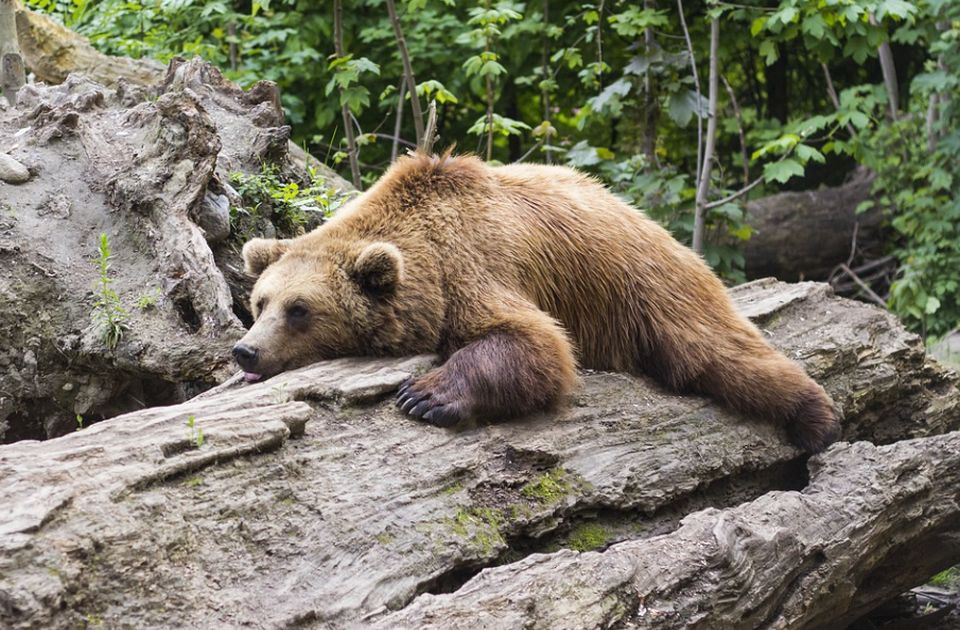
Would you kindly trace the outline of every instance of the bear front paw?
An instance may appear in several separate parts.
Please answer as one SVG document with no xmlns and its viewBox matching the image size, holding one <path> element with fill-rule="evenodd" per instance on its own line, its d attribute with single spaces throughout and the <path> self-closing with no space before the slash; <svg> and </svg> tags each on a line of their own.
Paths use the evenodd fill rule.
<svg viewBox="0 0 960 630">
<path fill-rule="evenodd" d="M 442 378 L 436 378 L 435 373 L 430 373 L 424 377 L 417 379 L 410 378 L 402 384 L 398 392 L 396 402 L 398 408 L 405 413 L 439 427 L 452 427 L 465 418 L 464 406 L 450 386 L 445 385 Z"/>
</svg>

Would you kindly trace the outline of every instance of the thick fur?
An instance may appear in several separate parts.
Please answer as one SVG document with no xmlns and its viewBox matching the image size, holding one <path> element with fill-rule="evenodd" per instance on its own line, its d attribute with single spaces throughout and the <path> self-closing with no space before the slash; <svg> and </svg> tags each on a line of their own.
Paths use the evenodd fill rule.
<svg viewBox="0 0 960 630">
<path fill-rule="evenodd" d="M 598 181 L 565 167 L 530 165 L 491 167 L 472 157 L 418 155 L 402 158 L 371 188 L 319 229 L 291 241 L 253 241 L 243 250 L 250 272 L 263 271 L 251 297 L 257 321 L 242 342 L 261 352 L 256 372 L 270 374 L 320 359 L 351 354 L 395 355 L 437 351 L 447 358 L 445 365 L 403 386 L 398 401 L 404 411 L 437 424 L 450 425 L 467 416 L 521 414 L 561 403 L 575 384 L 577 359 L 583 367 L 649 374 L 674 391 L 705 393 L 742 412 L 786 423 L 792 440 L 807 451 L 818 451 L 836 439 L 840 428 L 829 397 L 800 367 L 770 347 L 752 324 L 736 313 L 722 284 L 699 257 L 673 239 L 663 228 L 609 192 Z M 295 300 L 309 307 L 309 323 L 292 322 L 284 313 Z"/>
</svg>

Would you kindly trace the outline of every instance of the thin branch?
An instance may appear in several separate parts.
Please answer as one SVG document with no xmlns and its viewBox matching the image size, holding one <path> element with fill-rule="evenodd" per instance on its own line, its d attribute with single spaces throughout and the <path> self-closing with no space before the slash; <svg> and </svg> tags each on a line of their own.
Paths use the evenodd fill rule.
<svg viewBox="0 0 960 630">
<path fill-rule="evenodd" d="M 724 75 L 721 74 L 720 77 L 729 96 L 737 124 L 743 164 L 743 184 L 744 188 L 748 187 L 750 182 L 749 155 L 746 143 L 741 111 L 734 91 Z"/>
<path fill-rule="evenodd" d="M 828 67 L 825 63 L 821 63 L 821 67 L 823 72 L 827 87 L 827 93 L 836 110 L 840 112 L 841 105 L 832 80 L 831 74 Z M 852 124 L 848 122 L 846 128 L 851 137 L 856 136 L 856 132 Z"/>
<path fill-rule="evenodd" d="M 391 147 L 391 163 L 396 160 L 398 153 L 398 146 L 402 123 L 406 84 L 405 80 L 401 80 L 398 92 L 399 96 L 396 113 L 393 141 Z"/>
<path fill-rule="evenodd" d="M 597 32 L 597 54 L 598 58 L 597 73 L 597 78 L 601 90 L 603 87 L 603 81 L 602 77 L 603 67 L 603 56 L 602 35 L 603 13 L 605 0 L 601 0 L 598 9 Z"/>
<path fill-rule="evenodd" d="M 540 140 L 533 146 L 518 159 L 513 162 L 515 163 L 521 163 L 538 149 L 544 145 L 544 140 Z"/>
<path fill-rule="evenodd" d="M 704 204 L 704 210 L 709 210 L 733 201 L 745 195 L 751 191 L 764 181 L 764 177 L 760 176 L 743 188 L 725 197 L 715 201 Z"/>
<path fill-rule="evenodd" d="M 718 77 L 719 18 L 714 17 L 711 22 L 710 54 L 708 88 L 708 124 L 705 149 L 703 154 L 702 171 L 699 176 L 695 211 L 692 249 L 698 254 L 702 254 L 705 231 L 707 197 L 709 192 L 715 148 L 717 123 Z"/>
<path fill-rule="evenodd" d="M 678 11 L 683 32 L 690 60 L 697 98 L 697 123 L 698 125 L 696 173 L 698 178 L 696 187 L 699 192 L 702 158 L 703 139 L 702 118 L 700 110 L 702 100 L 699 78 L 692 43 L 685 19 L 682 0 L 677 0 Z"/>
<path fill-rule="evenodd" d="M 437 107 L 436 100 L 431 100 L 428 109 L 428 114 L 426 127 L 421 145 L 417 148 L 422 152 L 430 156 L 433 152 L 433 148 L 437 138 Z"/>
<path fill-rule="evenodd" d="M 546 85 L 546 81 L 549 71 L 549 40 L 547 33 L 549 22 L 549 0 L 543 0 L 542 8 L 543 14 L 543 21 L 542 56 L 541 65 L 542 71 L 541 104 L 543 115 L 543 121 L 549 125 L 551 123 L 550 110 L 550 96 L 549 91 Z M 552 153 L 548 142 L 545 154 L 545 160 L 546 164 L 552 164 Z"/>
<path fill-rule="evenodd" d="M 659 114 L 658 101 L 654 92 L 654 81 L 649 64 L 644 73 L 643 85 L 644 89 L 643 132 L 643 151 L 647 158 L 648 163 L 647 168 L 660 168 L 659 158 L 656 153 L 656 125 Z M 652 27 L 644 28 L 643 41 L 644 53 L 648 58 L 652 56 L 657 45 Z M 644 0 L 643 7 L 645 11 L 651 11 L 656 9 L 655 0 Z"/>
<path fill-rule="evenodd" d="M 387 0 L 386 2 L 390 19 L 403 65 L 403 70 L 407 85 L 407 89 L 411 99 L 411 108 L 415 126 L 416 140 L 418 145 L 422 143 L 424 130 L 422 113 L 417 92 L 417 86 L 405 40 L 397 13 L 394 0 Z"/>
<path fill-rule="evenodd" d="M 357 146 L 354 131 L 348 106 L 344 104 L 340 106 L 348 148 L 348 156 L 351 169 L 351 174 L 354 187 L 358 190 L 362 190 L 362 182 L 359 167 L 359 162 Z M 344 54 L 342 15 L 342 0 L 334 0 L 334 37 L 335 53 L 337 58 L 342 58 Z"/>
<path fill-rule="evenodd" d="M 869 298 L 881 307 L 886 308 L 887 306 L 886 302 L 878 295 L 855 273 L 845 264 L 842 264 L 838 266 L 845 273 L 864 291 Z"/>
</svg>

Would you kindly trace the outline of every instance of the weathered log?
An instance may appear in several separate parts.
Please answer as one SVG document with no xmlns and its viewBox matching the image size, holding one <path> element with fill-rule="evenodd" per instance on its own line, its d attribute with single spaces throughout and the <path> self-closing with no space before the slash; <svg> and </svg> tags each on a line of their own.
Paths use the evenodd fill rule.
<svg viewBox="0 0 960 630">
<path fill-rule="evenodd" d="M 298 168 L 287 156 L 289 127 L 285 125 L 275 84 L 261 83 L 244 92 L 203 62 L 175 60 L 162 81 L 149 92 L 125 83 L 112 90 L 75 74 L 58 86 L 27 85 L 19 91 L 17 107 L 0 112 L 0 150 L 28 168 L 27 182 L 14 186 L 0 183 L 0 257 L 5 271 L 0 277 L 0 367 L 0 439 L 59 435 L 76 427 L 76 414 L 95 420 L 150 405 L 179 402 L 230 374 L 230 345 L 243 332 L 236 313 L 245 310 L 244 277 L 232 272 L 233 285 L 227 284 L 222 269 L 237 270 L 240 236 L 226 243 L 231 228 L 229 208 L 237 194 L 228 187 L 230 172 L 259 173 L 266 160 L 293 174 Z M 107 234 L 113 255 L 107 276 L 119 297 L 115 305 L 126 329 L 116 349 L 105 341 L 96 303 L 104 297 L 96 259 L 100 232 Z"/>
<path fill-rule="evenodd" d="M 181 405 L 135 412 L 58 439 L 0 446 L 0 504 L 13 507 L 0 512 L 0 626 L 65 628 L 92 622 L 131 627 L 338 627 L 371 624 L 399 627 L 450 622 L 512 626 L 514 620 L 537 627 L 590 627 L 603 623 L 716 627 L 783 626 L 796 619 L 812 624 L 828 614 L 855 615 L 957 559 L 959 436 L 926 437 L 960 428 L 960 396 L 953 373 L 926 359 L 921 342 L 881 309 L 833 297 L 824 285 L 764 281 L 733 290 L 734 300 L 785 353 L 802 361 L 833 396 L 844 417 L 844 438 L 894 444 L 835 446 L 814 462 L 809 486 L 801 453 L 789 445 L 781 428 L 726 413 L 703 398 L 670 396 L 646 379 L 620 374 L 584 373 L 573 404 L 560 413 L 451 431 L 418 424 L 383 401 L 409 374 L 426 368 L 432 359 L 343 360 L 317 364 L 252 385 L 232 381 Z M 507 576 L 544 597 L 498 596 Z M 911 569 L 889 581 L 871 579 L 904 557 Z M 745 617 L 729 625 L 736 599 L 742 600 Z M 601 555 L 557 550 L 608 547 Z M 644 605 L 633 588 L 647 588 L 653 597 Z M 846 535 L 857 544 L 844 551 L 839 542 Z M 471 580 L 478 570 L 504 564 Z"/>
<path fill-rule="evenodd" d="M 866 442 L 841 445 L 810 461 L 811 481 L 802 491 L 771 492 L 733 509 L 708 509 L 686 516 L 677 531 L 648 539 L 617 544 L 600 553 L 579 553 L 570 550 L 532 556 L 514 564 L 485 571 L 451 595 L 423 595 L 405 609 L 378 620 L 378 628 L 473 628 L 481 618 L 484 628 L 556 627 L 711 628 L 844 628 L 889 598 L 960 560 L 960 431 L 879 447 Z"/>
<path fill-rule="evenodd" d="M 858 250 L 856 261 L 862 260 L 864 255 L 882 256 L 882 214 L 877 208 L 859 215 L 855 212 L 859 204 L 870 199 L 873 174 L 865 170 L 855 171 L 850 181 L 840 186 L 801 192 L 786 192 L 762 198 L 747 204 L 747 221 L 755 230 L 753 236 L 742 245 L 747 278 L 775 277 L 785 280 L 826 280 L 835 266 L 849 261 L 855 234 Z"/>
</svg>

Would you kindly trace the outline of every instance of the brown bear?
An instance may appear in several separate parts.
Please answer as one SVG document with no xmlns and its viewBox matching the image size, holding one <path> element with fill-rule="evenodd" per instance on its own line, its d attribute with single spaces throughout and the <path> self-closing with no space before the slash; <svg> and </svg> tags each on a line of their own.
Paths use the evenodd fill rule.
<svg viewBox="0 0 960 630">
<path fill-rule="evenodd" d="M 397 403 L 404 412 L 435 425 L 450 426 L 467 417 L 508 417 L 552 407 L 564 400 L 575 384 L 577 367 L 647 374 L 675 392 L 704 393 L 743 413 L 784 422 L 793 443 L 810 452 L 820 451 L 837 438 L 840 427 L 828 395 L 798 365 L 770 347 L 755 327 L 735 311 L 723 286 L 701 258 L 672 238 L 665 229 L 619 199 L 595 179 L 567 167 L 523 164 L 492 167 L 473 157 L 448 154 L 438 157 L 418 153 L 398 160 L 374 186 L 344 207 L 333 219 L 308 234 L 289 240 L 253 239 L 242 249 L 248 273 L 259 275 L 250 300 L 255 323 L 233 352 L 249 381 L 319 360 L 349 355 L 402 355 L 437 351 L 446 363 L 401 387 Z"/>
</svg>

